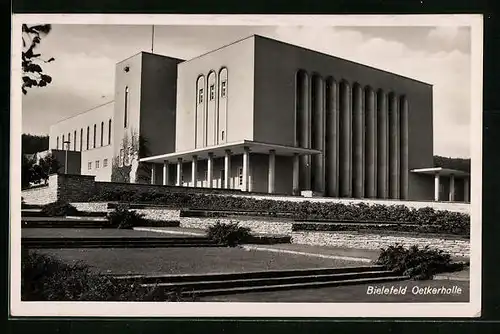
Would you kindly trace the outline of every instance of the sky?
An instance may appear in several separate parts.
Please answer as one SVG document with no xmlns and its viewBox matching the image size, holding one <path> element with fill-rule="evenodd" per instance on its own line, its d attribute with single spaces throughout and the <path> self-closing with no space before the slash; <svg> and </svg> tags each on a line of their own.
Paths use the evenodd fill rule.
<svg viewBox="0 0 500 334">
<path fill-rule="evenodd" d="M 302 26 L 155 26 L 154 53 L 185 59 L 189 59 L 251 35 L 258 34 L 371 66 L 433 84 L 434 136 L 434 154 L 451 157 L 470 158 L 471 40 L 470 29 L 466 27 L 349 27 Z M 151 52 L 152 26 L 89 25 L 53 25 L 51 33 L 43 38 L 39 50 L 45 59 L 55 57 L 55 61 L 44 65 L 43 70 L 54 79 L 48 87 L 31 89 L 22 99 L 23 133 L 47 134 L 51 124 L 106 102 L 113 100 L 115 64 L 141 51 Z"/>
</svg>

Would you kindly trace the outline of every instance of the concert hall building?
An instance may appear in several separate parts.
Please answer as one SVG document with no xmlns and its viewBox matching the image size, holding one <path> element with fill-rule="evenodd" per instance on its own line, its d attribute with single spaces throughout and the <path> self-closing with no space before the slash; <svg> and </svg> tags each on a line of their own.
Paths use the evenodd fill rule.
<svg viewBox="0 0 500 334">
<path fill-rule="evenodd" d="M 63 135 L 75 134 L 69 149 L 81 152 L 81 174 L 96 175 L 96 180 L 112 181 L 112 158 L 117 160 L 119 167 L 130 166 L 130 182 L 137 182 L 133 175 L 140 163 L 148 165 L 150 183 L 162 185 L 240 189 L 245 192 L 313 196 L 407 200 L 432 200 L 469 201 L 469 174 L 461 171 L 433 167 L 433 88 L 430 84 L 264 37 L 254 35 L 189 60 L 184 60 L 143 52 L 116 64 L 115 102 L 68 119 L 54 125 L 50 133 L 51 149 L 62 149 Z M 148 149 L 136 160 L 122 141 L 135 135 L 142 137 Z M 95 168 L 96 159 L 107 160 L 106 168 L 102 162 Z"/>
</svg>

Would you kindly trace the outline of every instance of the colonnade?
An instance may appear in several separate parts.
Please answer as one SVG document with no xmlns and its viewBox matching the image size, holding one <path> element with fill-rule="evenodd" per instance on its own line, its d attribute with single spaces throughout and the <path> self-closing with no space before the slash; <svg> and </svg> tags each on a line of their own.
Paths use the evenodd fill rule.
<svg viewBox="0 0 500 334">
<path fill-rule="evenodd" d="M 298 70 L 296 81 L 296 146 L 321 150 L 322 154 L 300 157 L 299 166 L 299 186 L 301 190 L 312 190 L 333 197 L 408 199 L 408 118 L 409 106 L 406 96 L 332 77 L 323 77 L 317 74 Z"/>
</svg>

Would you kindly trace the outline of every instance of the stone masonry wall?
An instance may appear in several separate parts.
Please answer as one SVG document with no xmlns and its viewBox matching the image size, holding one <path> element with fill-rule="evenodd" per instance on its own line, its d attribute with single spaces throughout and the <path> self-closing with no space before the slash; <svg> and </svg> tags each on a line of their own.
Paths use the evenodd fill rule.
<svg viewBox="0 0 500 334">
<path fill-rule="evenodd" d="M 49 185 L 30 189 L 22 190 L 22 196 L 26 204 L 43 205 L 57 201 L 57 188 L 53 186 Z"/>
<path fill-rule="evenodd" d="M 260 220 L 242 220 L 226 218 L 208 218 L 186 217 L 180 217 L 180 228 L 189 228 L 206 229 L 211 226 L 215 225 L 217 221 L 224 224 L 234 223 L 237 222 L 241 226 L 250 228 L 251 233 L 271 235 L 290 235 L 292 232 L 292 223 L 282 222 L 272 222 Z"/>
<path fill-rule="evenodd" d="M 87 201 L 95 192 L 95 176 L 85 175 L 76 175 L 62 174 L 57 176 L 57 180 L 58 198 L 70 202 L 74 201 L 79 202 Z"/>
<path fill-rule="evenodd" d="M 150 208 L 146 209 L 132 209 L 138 213 L 144 214 L 144 218 L 152 220 L 157 220 L 161 221 L 170 220 L 179 220 L 180 214 L 180 210 L 176 210 L 160 208 Z M 114 210 L 112 209 L 108 209 L 108 202 L 72 202 L 71 204 L 80 211 L 89 212 L 109 212 Z"/>
<path fill-rule="evenodd" d="M 324 246 L 347 248 L 364 249 L 377 250 L 381 248 L 390 246 L 396 243 L 402 244 L 403 246 L 408 247 L 416 244 L 421 247 L 427 246 L 449 252 L 452 256 L 463 257 L 469 257 L 470 253 L 470 244 L 468 240 L 458 239 L 450 239 L 427 237 L 416 237 L 397 235 L 367 234 L 362 233 L 336 232 L 292 232 L 292 243 L 301 244 Z"/>
</svg>

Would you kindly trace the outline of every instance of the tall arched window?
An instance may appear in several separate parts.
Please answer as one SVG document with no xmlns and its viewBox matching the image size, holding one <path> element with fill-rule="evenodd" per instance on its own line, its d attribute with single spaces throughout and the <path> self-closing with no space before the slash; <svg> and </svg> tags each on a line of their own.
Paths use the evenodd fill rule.
<svg viewBox="0 0 500 334">
<path fill-rule="evenodd" d="M 88 125 L 87 129 L 86 144 L 86 150 L 89 150 L 89 145 L 90 133 L 90 129 Z"/>
<path fill-rule="evenodd" d="M 218 94 L 219 98 L 217 102 L 218 102 L 217 113 L 217 143 L 225 143 L 227 136 L 226 132 L 227 115 L 227 111 L 228 77 L 228 70 L 224 67 L 219 71 L 218 84 Z"/>
<path fill-rule="evenodd" d="M 128 118 L 128 112 L 129 94 L 129 86 L 125 87 L 124 108 L 124 128 L 127 128 Z"/>
<path fill-rule="evenodd" d="M 59 136 L 57 136 L 56 139 L 56 149 L 59 149 Z"/>
<path fill-rule="evenodd" d="M 68 133 L 68 140 L 67 149 L 70 150 L 71 146 L 71 133 Z"/>
<path fill-rule="evenodd" d="M 97 129 L 96 124 L 94 124 L 93 139 L 93 148 L 96 148 L 96 133 Z"/>
<path fill-rule="evenodd" d="M 83 149 L 83 128 L 81 128 L 80 135 L 80 151 L 84 150 Z"/>
<path fill-rule="evenodd" d="M 205 117 L 204 90 L 205 82 L 205 78 L 202 74 L 197 79 L 196 84 L 195 103 L 196 107 L 195 120 L 195 146 L 198 148 L 205 146 L 205 126 L 206 122 Z"/>
<path fill-rule="evenodd" d="M 102 148 L 104 141 L 103 141 L 104 139 L 104 122 L 101 122 L 101 132 L 100 141 L 100 145 Z"/>
<path fill-rule="evenodd" d="M 108 145 L 112 144 L 111 143 L 112 124 L 112 120 L 110 118 L 108 126 Z"/>
<path fill-rule="evenodd" d="M 75 129 L 74 134 L 73 150 L 76 151 L 77 149 L 77 133 Z"/>
<path fill-rule="evenodd" d="M 206 145 L 209 146 L 215 145 L 217 142 L 217 129 L 218 125 L 217 122 L 216 98 L 215 100 L 216 92 L 216 74 L 214 71 L 210 71 L 207 77 L 207 109 L 206 116 L 207 114 L 206 127 Z"/>
<path fill-rule="evenodd" d="M 61 149 L 65 150 L 63 149 L 65 149 L 64 145 L 65 147 L 65 137 L 63 133 L 62 138 L 62 144 Z"/>
</svg>

